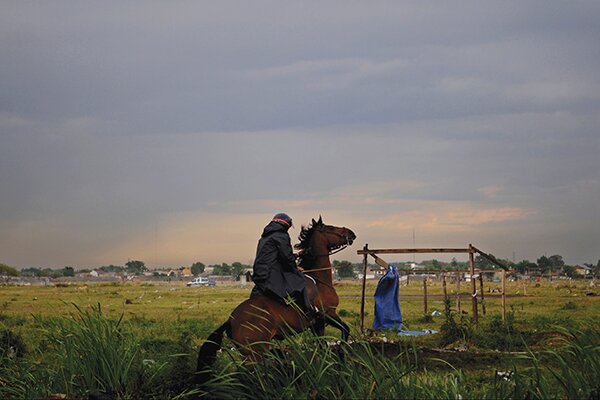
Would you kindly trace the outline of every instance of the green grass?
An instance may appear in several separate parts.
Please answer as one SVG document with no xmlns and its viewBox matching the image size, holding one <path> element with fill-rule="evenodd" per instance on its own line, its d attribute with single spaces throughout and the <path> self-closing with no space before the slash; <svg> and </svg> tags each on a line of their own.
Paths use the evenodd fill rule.
<svg viewBox="0 0 600 400">
<path fill-rule="evenodd" d="M 215 397 L 262 398 L 281 392 L 283 397 L 340 398 L 449 397 L 564 398 L 586 394 L 597 397 L 598 388 L 590 383 L 600 381 L 598 345 L 600 341 L 597 322 L 600 312 L 600 296 L 587 296 L 598 291 L 587 283 L 544 282 L 537 284 L 510 283 L 507 288 L 508 320 L 502 322 L 500 298 L 485 295 L 486 313 L 475 326 L 468 315 L 455 313 L 454 293 L 449 286 L 452 313 L 450 317 L 423 318 L 422 281 L 401 287 L 401 306 L 405 327 L 416 330 L 430 328 L 441 330 L 441 334 L 412 338 L 400 337 L 391 332 L 379 332 L 370 337 L 360 333 L 360 282 L 343 281 L 335 284 L 340 298 L 339 314 L 351 327 L 354 344 L 331 347 L 306 334 L 278 344 L 287 355 L 283 363 L 273 355 L 248 370 L 230 343 L 218 358 L 219 378 L 212 383 Z M 205 288 L 187 288 L 180 283 L 128 284 L 83 284 L 59 287 L 0 287 L 0 398 L 40 398 L 56 392 L 79 398 L 100 394 L 116 397 L 170 397 L 192 395 L 197 391 L 190 383 L 198 347 L 211 332 L 226 319 L 231 310 L 250 295 L 250 287 L 242 288 L 234 284 Z M 365 327 L 369 328 L 373 318 L 373 298 L 376 282 L 368 282 L 365 309 Z M 469 287 L 462 284 L 462 310 L 471 311 Z M 466 352 L 431 352 L 427 350 L 454 346 L 465 343 Z M 445 311 L 442 299 L 429 298 L 429 311 Z M 428 289 L 429 295 L 442 295 L 441 283 L 432 283 Z M 339 338 L 339 331 L 329 327 L 326 332 L 329 341 Z M 513 373 L 511 380 L 496 377 L 496 369 Z M 255 371 L 262 371 L 261 380 L 255 386 L 249 385 Z M 393 348 L 383 344 L 384 338 L 396 343 Z"/>
</svg>

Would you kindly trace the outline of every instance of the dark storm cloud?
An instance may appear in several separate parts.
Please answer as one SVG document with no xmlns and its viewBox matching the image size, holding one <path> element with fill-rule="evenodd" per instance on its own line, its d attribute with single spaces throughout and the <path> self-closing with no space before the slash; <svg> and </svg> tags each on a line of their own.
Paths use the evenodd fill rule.
<svg viewBox="0 0 600 400">
<path fill-rule="evenodd" d="M 439 219 L 453 225 L 468 207 L 475 207 L 474 220 L 507 224 L 527 238 L 528 258 L 554 247 L 576 263 L 600 258 L 592 243 L 600 241 L 598 199 L 600 87 L 599 2 L 467 2 L 458 3 L 386 2 L 366 5 L 358 2 L 284 4 L 279 2 L 149 3 L 14 2 L 4 5 L 0 23 L 0 180 L 4 192 L 0 204 L 0 237 L 11 240 L 12 247 L 28 242 L 27 233 L 37 232 L 60 249 L 82 248 L 74 262 L 95 251 L 94 261 L 103 258 L 91 243 L 107 252 L 117 244 L 148 231 L 169 214 L 198 212 L 233 214 L 271 213 L 272 200 L 280 207 L 302 200 L 310 216 L 316 207 L 371 220 L 355 220 L 365 228 L 383 215 L 404 212 L 397 217 L 428 218 L 427 209 L 409 214 L 421 204 L 440 208 Z M 2 251 L 14 263 L 42 262 L 49 254 L 60 258 L 61 251 L 49 253 L 50 244 L 42 251 Z M 487 230 L 469 231 L 464 235 L 487 235 L 490 247 L 506 239 L 487 224 Z M 519 235 L 497 250 L 513 252 Z M 373 190 L 370 194 L 359 189 L 361 184 Z"/>
</svg>

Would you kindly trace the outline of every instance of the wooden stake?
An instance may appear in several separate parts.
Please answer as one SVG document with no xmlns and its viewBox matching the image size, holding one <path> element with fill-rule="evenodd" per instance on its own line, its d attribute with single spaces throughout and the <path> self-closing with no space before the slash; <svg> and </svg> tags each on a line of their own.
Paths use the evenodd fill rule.
<svg viewBox="0 0 600 400">
<path fill-rule="evenodd" d="M 364 333 L 364 314 L 365 300 L 366 278 L 368 263 L 368 253 L 364 252 L 364 266 L 363 270 L 362 291 L 361 303 L 360 316 L 360 325 L 361 333 Z M 366 251 L 368 250 L 368 244 L 365 244 L 363 250 Z"/>
<path fill-rule="evenodd" d="M 446 314 L 449 314 L 449 299 L 447 291 L 447 286 L 446 277 L 445 273 L 442 273 L 442 279 L 444 299 L 445 309 Z"/>
<path fill-rule="evenodd" d="M 502 320 L 505 321 L 506 319 L 506 271 L 502 269 L 502 298 L 501 296 L 502 302 Z"/>
<path fill-rule="evenodd" d="M 470 249 L 469 256 L 470 269 L 471 277 L 472 299 L 472 316 L 474 323 L 478 323 L 478 314 L 477 293 L 477 289 L 475 277 L 474 248 L 470 243 L 468 248 Z"/>
<path fill-rule="evenodd" d="M 457 272 L 456 277 L 456 283 L 457 297 L 456 302 L 457 312 L 459 315 L 461 311 L 461 307 L 460 288 L 460 272 Z"/>
<path fill-rule="evenodd" d="M 484 301 L 484 294 L 483 279 L 483 275 L 481 271 L 480 270 L 479 280 L 480 284 L 481 302 L 482 311 L 482 315 L 486 316 L 486 309 Z"/>
<path fill-rule="evenodd" d="M 423 278 L 424 297 L 424 316 L 427 316 L 428 314 L 428 304 L 427 285 L 427 277 Z"/>
<path fill-rule="evenodd" d="M 446 277 L 445 273 L 442 273 L 442 284 L 443 290 L 444 300 L 447 300 L 448 299 L 447 288 L 447 284 Z"/>
</svg>

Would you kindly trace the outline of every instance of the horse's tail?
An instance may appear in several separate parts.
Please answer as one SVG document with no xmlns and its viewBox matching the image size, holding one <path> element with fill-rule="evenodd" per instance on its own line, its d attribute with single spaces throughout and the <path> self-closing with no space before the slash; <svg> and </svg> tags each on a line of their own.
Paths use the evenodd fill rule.
<svg viewBox="0 0 600 400">
<path fill-rule="evenodd" d="M 213 332 L 209 336 L 199 350 L 196 373 L 196 377 L 195 381 L 200 385 L 206 383 L 212 376 L 211 368 L 215 361 L 218 350 L 220 350 L 222 346 L 223 333 L 226 332 L 229 337 L 231 337 L 231 325 L 229 319 Z"/>
</svg>

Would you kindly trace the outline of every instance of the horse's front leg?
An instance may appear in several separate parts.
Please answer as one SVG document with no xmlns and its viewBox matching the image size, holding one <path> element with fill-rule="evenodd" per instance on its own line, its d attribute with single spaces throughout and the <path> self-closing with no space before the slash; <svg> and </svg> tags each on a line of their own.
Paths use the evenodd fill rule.
<svg viewBox="0 0 600 400">
<path fill-rule="evenodd" d="M 315 336 L 320 336 L 318 337 L 324 336 L 325 332 L 325 318 L 327 317 L 318 317 L 314 322 L 312 326 L 311 324 L 311 330 Z"/>
<path fill-rule="evenodd" d="M 330 310 L 325 314 L 326 322 L 331 325 L 335 327 L 340 330 L 342 335 L 342 339 L 346 342 L 349 338 L 350 330 L 349 326 L 344 322 L 334 310 Z"/>
</svg>

